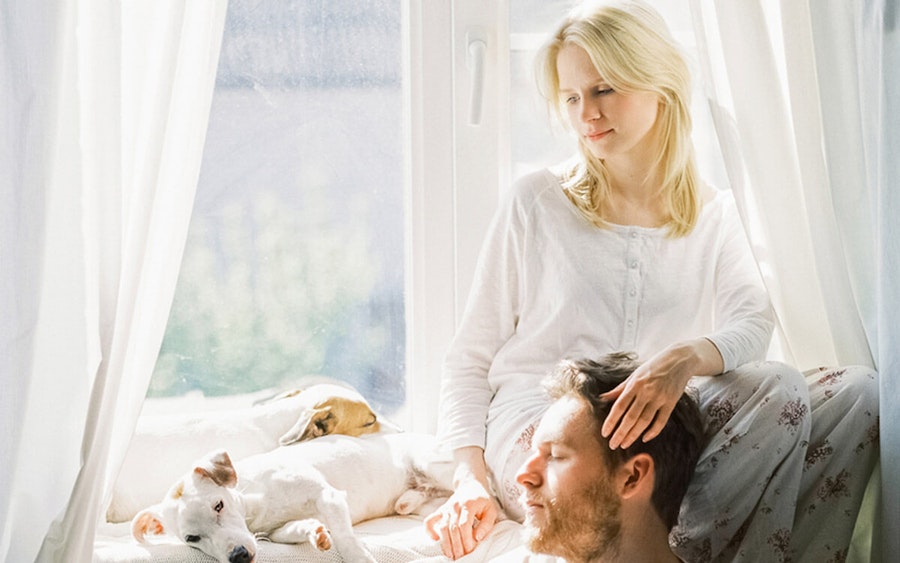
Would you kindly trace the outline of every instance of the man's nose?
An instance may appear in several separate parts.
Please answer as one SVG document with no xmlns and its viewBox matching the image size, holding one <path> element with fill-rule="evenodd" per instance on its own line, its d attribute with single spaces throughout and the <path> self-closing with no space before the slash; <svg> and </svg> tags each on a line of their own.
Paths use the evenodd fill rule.
<svg viewBox="0 0 900 563">
<path fill-rule="evenodd" d="M 517 472 L 516 481 L 524 487 L 529 487 L 533 488 L 540 487 L 542 480 L 542 467 L 540 455 L 536 453 L 526 460 Z"/>
</svg>

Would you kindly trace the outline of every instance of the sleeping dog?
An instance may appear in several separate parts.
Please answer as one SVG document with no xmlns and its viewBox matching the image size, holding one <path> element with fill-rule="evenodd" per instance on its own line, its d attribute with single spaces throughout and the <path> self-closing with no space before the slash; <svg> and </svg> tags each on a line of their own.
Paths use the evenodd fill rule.
<svg viewBox="0 0 900 563">
<path fill-rule="evenodd" d="M 330 434 L 360 435 L 378 432 L 383 426 L 366 400 L 355 389 L 333 384 L 316 384 L 304 389 L 286 392 L 260 405 L 226 411 L 187 415 L 146 416 L 141 418 L 131 442 L 114 488 L 112 499 L 107 511 L 107 521 L 112 522 L 128 522 L 137 511 L 159 500 L 186 467 L 212 448 L 225 448 L 235 460 L 272 450 L 278 447 Z"/>
<path fill-rule="evenodd" d="M 256 558 L 258 537 L 282 543 L 310 543 L 322 551 L 335 547 L 345 561 L 376 561 L 353 533 L 352 526 L 362 521 L 394 514 L 409 514 L 430 499 L 449 494 L 452 464 L 425 461 L 433 441 L 433 437 L 417 434 L 398 433 L 353 437 L 334 435 L 277 449 L 232 463 L 226 452 L 216 452 L 206 457 L 176 483 L 161 502 L 137 514 L 132 522 L 133 536 L 141 543 L 147 534 L 170 534 L 224 563 L 252 563 Z"/>
</svg>

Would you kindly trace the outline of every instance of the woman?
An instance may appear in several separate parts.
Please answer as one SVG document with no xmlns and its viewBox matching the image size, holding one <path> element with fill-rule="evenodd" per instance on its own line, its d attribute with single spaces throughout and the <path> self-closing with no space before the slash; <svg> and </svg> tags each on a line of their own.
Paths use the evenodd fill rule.
<svg viewBox="0 0 900 563">
<path fill-rule="evenodd" d="M 547 405 L 538 383 L 560 358 L 595 357 L 615 350 L 634 350 L 645 363 L 606 398 L 616 401 L 602 431 L 613 448 L 656 437 L 688 383 L 695 388 L 708 425 L 708 441 L 670 540 L 678 555 L 689 561 L 843 560 L 864 489 L 877 453 L 877 386 L 874 373 L 862 367 L 832 371 L 807 378 L 787 365 L 763 361 L 773 329 L 773 315 L 729 193 L 706 186 L 697 175 L 690 137 L 689 70 L 658 13 L 638 1 L 574 9 L 542 48 L 537 59 L 541 93 L 579 139 L 579 153 L 571 162 L 521 178 L 495 216 L 483 247 L 466 311 L 446 359 L 442 383 L 441 436 L 457 462 L 454 495 L 426 520 L 426 527 L 450 558 L 467 554 L 489 534 L 499 514 L 493 495 L 510 518 L 522 520 L 514 474 L 529 453 L 530 435 Z"/>
</svg>

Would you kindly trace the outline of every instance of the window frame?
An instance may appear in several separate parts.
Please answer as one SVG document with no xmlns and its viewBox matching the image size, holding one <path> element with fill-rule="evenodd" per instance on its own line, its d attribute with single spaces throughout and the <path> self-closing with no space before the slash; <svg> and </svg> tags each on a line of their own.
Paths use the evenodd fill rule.
<svg viewBox="0 0 900 563">
<path fill-rule="evenodd" d="M 436 432 L 442 363 L 465 306 L 483 239 L 499 200 L 509 184 L 510 168 L 509 104 L 509 6 L 506 0 L 452 0 L 448 2 L 405 0 L 403 13 L 404 55 L 405 138 L 407 159 L 406 254 L 407 399 L 406 420 L 397 421 L 416 432 Z M 485 41 L 480 123 L 470 124 L 473 84 L 468 42 L 474 39 Z"/>
</svg>

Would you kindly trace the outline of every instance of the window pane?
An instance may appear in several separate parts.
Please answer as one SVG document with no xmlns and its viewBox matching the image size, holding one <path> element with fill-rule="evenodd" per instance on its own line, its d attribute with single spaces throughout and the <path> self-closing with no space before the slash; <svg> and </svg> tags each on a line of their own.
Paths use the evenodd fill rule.
<svg viewBox="0 0 900 563">
<path fill-rule="evenodd" d="M 537 33 L 542 35 L 551 29 L 556 22 L 560 21 L 571 8 L 578 3 L 578 0 L 512 0 L 510 12 L 510 28 L 513 33 Z"/>
<path fill-rule="evenodd" d="M 405 327 L 404 323 L 403 158 L 401 136 L 401 9 L 398 0 L 259 1 L 230 0 L 217 80 L 196 202 L 175 300 L 148 397 L 164 397 L 199 391 L 208 397 L 299 386 L 325 377 L 345 381 L 356 387 L 385 415 L 404 404 Z"/>
</svg>

